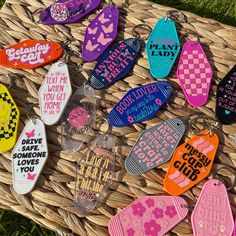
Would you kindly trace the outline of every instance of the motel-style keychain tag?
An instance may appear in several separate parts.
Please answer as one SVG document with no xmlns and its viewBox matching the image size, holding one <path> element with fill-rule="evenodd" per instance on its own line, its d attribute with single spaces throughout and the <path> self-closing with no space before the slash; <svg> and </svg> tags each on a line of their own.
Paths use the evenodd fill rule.
<svg viewBox="0 0 236 236">
<path fill-rule="evenodd" d="M 128 91 L 125 95 L 112 110 L 108 115 L 108 121 L 112 126 L 117 127 L 121 127 L 130 125 L 144 121 L 149 119 L 153 117 L 157 112 L 167 101 L 173 92 L 173 90 L 169 83 L 162 81 L 157 82 L 134 88 Z"/>
<path fill-rule="evenodd" d="M 157 125 L 146 130 L 142 132 L 125 161 L 125 167 L 127 171 L 131 174 L 135 175 L 139 175 L 145 172 L 161 165 L 169 161 L 173 153 L 180 141 L 185 131 L 185 124 L 181 119 L 177 118 L 173 118 L 162 122 Z"/>
<path fill-rule="evenodd" d="M 40 20 L 43 24 L 47 25 L 60 24 L 68 24 L 77 22 L 83 18 L 95 9 L 97 8 L 100 3 L 100 0 L 59 0 L 51 5 L 45 9 L 40 11 Z"/>
<path fill-rule="evenodd" d="M 188 206 L 186 201 L 182 197 L 174 196 L 145 196 L 141 197 L 129 205 L 119 213 L 111 218 L 108 224 L 108 229 L 111 236 L 130 236 L 141 235 L 145 236 L 164 235 L 172 229 L 186 217 L 188 213 Z"/>
<path fill-rule="evenodd" d="M 35 69 L 58 59 L 62 56 L 63 52 L 62 46 L 59 43 L 46 41 L 36 40 L 26 40 L 11 46 L 7 48 L 0 50 L 0 66 L 8 67 L 18 69 Z"/>
<path fill-rule="evenodd" d="M 71 83 L 69 74 L 67 64 L 62 62 L 57 62 L 52 65 L 45 78 L 39 90 L 39 102 L 41 114 L 41 118 L 43 122 L 47 125 L 52 125 L 56 123 L 60 120 L 62 114 L 69 100 L 72 93 Z"/>
<path fill-rule="evenodd" d="M 211 83 L 212 76 L 213 74 L 211 66 L 200 43 L 199 42 L 199 38 L 197 34 L 197 41 L 187 40 L 187 42 L 183 45 L 178 65 L 177 72 L 177 76 L 181 87 L 185 95 L 187 101 L 191 106 L 198 107 L 203 106 L 207 101 Z M 191 34 L 196 35 L 196 34 L 191 32 L 187 34 Z"/>
<path fill-rule="evenodd" d="M 85 61 L 89 61 L 89 62 L 97 60 L 103 53 L 111 44 L 115 39 L 117 35 L 118 26 L 119 18 L 119 12 L 118 8 L 113 5 L 108 5 L 107 7 L 103 9 L 100 13 L 89 25 L 86 29 L 85 34 L 84 42 L 82 50 L 82 57 Z"/>
<path fill-rule="evenodd" d="M 220 82 L 217 87 L 217 93 L 216 112 L 216 116 L 219 122 L 226 125 L 232 124 L 236 122 L 236 92 L 235 94 L 236 88 L 236 64 Z"/>
<path fill-rule="evenodd" d="M 206 182 L 203 187 L 194 209 L 191 216 L 192 227 L 194 236 L 200 236 L 204 235 L 211 236 L 232 236 L 234 228 L 234 221 L 230 204 L 227 191 L 225 185 L 217 179 L 211 179 Z"/>
<path fill-rule="evenodd" d="M 180 51 L 180 43 L 178 35 L 176 29 L 175 22 L 169 17 L 167 12 L 167 16 L 158 20 L 146 44 L 146 48 L 151 75 L 156 79 L 160 78 L 164 78 L 168 76 L 171 70 Z"/>
<path fill-rule="evenodd" d="M 12 149 L 14 146 L 16 142 L 17 138 L 17 134 L 20 115 L 20 113 L 10 93 L 6 87 L 2 84 L 0 82 L 0 152 L 6 152 Z"/>
<path fill-rule="evenodd" d="M 12 170 L 13 176 L 13 186 L 15 191 L 20 194 L 26 194 L 32 191 L 35 185 L 46 162 L 48 155 L 47 141 L 44 123 L 40 119 L 36 118 L 31 118 L 26 124 L 12 152 L 12 159 L 13 163 L 12 167 L 13 171 Z"/>
<path fill-rule="evenodd" d="M 97 90 L 101 90 L 110 86 L 121 79 L 126 77 L 129 73 L 138 57 L 141 50 L 141 42 L 145 39 L 140 36 L 138 32 L 136 31 L 137 27 L 145 27 L 149 29 L 149 26 L 145 24 L 141 24 L 133 27 L 133 33 L 135 37 L 124 40 L 116 44 L 104 52 L 97 63 L 92 73 L 89 78 L 88 82 L 89 82 L 90 86 Z"/>
<path fill-rule="evenodd" d="M 195 136 L 188 141 L 179 146 L 175 151 L 172 158 L 167 172 L 164 181 L 164 185 L 165 191 L 172 195 L 180 195 L 188 190 L 194 186 L 209 175 L 211 168 L 213 164 L 219 141 L 217 134 L 209 130 L 203 130 Z"/>
<path fill-rule="evenodd" d="M 106 195 L 106 193 L 111 182 L 113 175 L 115 171 L 115 155 L 114 151 L 115 145 L 113 136 L 108 133 L 99 135 L 92 143 L 89 148 L 88 152 L 84 155 L 87 155 L 77 163 L 76 175 L 75 196 L 75 205 L 79 211 L 84 212 L 89 212 L 93 210 L 99 203 L 102 203 Z"/>
<path fill-rule="evenodd" d="M 62 116 L 61 123 L 61 144 L 63 149 L 66 150 L 75 152 L 80 149 L 84 141 L 86 134 L 90 132 L 95 123 L 96 119 L 96 113 L 95 94 L 93 88 L 87 84 L 83 84 L 83 85 L 77 88 L 77 89 L 67 104 L 67 105 Z"/>
</svg>

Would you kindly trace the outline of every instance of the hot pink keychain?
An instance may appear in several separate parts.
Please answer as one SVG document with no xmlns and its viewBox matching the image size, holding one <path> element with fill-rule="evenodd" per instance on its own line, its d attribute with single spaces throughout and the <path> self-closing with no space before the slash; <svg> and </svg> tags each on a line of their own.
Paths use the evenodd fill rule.
<svg viewBox="0 0 236 236">
<path fill-rule="evenodd" d="M 195 107 L 199 107 L 204 105 L 207 101 L 212 77 L 212 69 L 210 64 L 199 41 L 199 36 L 197 41 L 188 40 L 183 46 L 179 62 L 177 70 L 177 76 L 181 87 L 189 104 Z M 190 34 L 197 35 L 194 33 L 187 33 Z"/>
<path fill-rule="evenodd" d="M 136 236 L 140 235 L 145 236 L 157 236 L 163 235 L 172 229 L 176 225 L 185 218 L 188 212 L 188 209 L 186 201 L 183 198 L 175 196 L 146 196 L 140 198 L 128 206 L 118 214 L 111 218 L 109 222 L 108 229 L 111 236 Z"/>
</svg>

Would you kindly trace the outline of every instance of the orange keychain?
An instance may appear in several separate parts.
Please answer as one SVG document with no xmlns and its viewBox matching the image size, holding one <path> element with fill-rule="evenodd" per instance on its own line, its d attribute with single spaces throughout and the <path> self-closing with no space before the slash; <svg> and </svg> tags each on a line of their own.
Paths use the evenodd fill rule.
<svg viewBox="0 0 236 236">
<path fill-rule="evenodd" d="M 180 195 L 195 185 L 209 175 L 212 166 L 219 142 L 217 135 L 208 130 L 203 130 L 191 139 L 178 147 L 175 151 L 171 160 L 168 171 L 166 174 L 164 181 L 164 187 L 167 192 L 171 195 Z"/>
<path fill-rule="evenodd" d="M 0 51 L 0 66 L 1 66 L 20 69 L 34 69 L 42 66 L 58 59 L 62 56 L 63 50 L 60 44 L 55 42 L 42 41 L 36 40 L 26 40 L 22 42 L 9 47 L 4 49 Z"/>
</svg>

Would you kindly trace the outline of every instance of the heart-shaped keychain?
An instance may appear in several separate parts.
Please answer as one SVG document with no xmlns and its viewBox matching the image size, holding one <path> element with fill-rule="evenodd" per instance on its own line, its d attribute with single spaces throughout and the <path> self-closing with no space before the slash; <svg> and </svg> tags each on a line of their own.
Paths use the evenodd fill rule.
<svg viewBox="0 0 236 236">
<path fill-rule="evenodd" d="M 177 76 L 181 87 L 189 104 L 192 106 L 197 107 L 203 106 L 207 101 L 211 83 L 212 76 L 213 74 L 211 66 L 199 41 L 200 41 L 199 37 L 195 32 L 190 32 L 186 34 L 192 34 L 197 36 L 197 41 L 187 40 L 187 42 L 183 45 L 181 53 L 177 70 Z"/>
<path fill-rule="evenodd" d="M 216 112 L 216 116 L 220 123 L 227 125 L 232 124 L 236 122 L 236 71 L 236 64 L 220 82 L 217 87 L 217 93 Z"/>
<path fill-rule="evenodd" d="M 169 75 L 170 72 L 178 55 L 180 51 L 180 43 L 176 28 L 175 23 L 172 18 L 173 11 L 168 11 L 166 17 L 159 19 L 154 28 L 147 42 L 146 48 L 151 75 L 155 78 L 164 78 Z M 178 12 L 180 15 L 184 13 Z"/>
<path fill-rule="evenodd" d="M 60 24 L 68 24 L 77 22 L 83 18 L 99 6 L 100 2 L 100 0 L 58 0 L 58 1 L 54 3 L 45 9 L 40 11 L 40 20 L 43 24 L 47 25 Z"/>
<path fill-rule="evenodd" d="M 101 11 L 99 15 L 92 21 L 86 29 L 85 34 L 84 42 L 82 52 L 82 58 L 87 61 L 94 61 L 98 59 L 103 53 L 112 43 L 115 39 L 117 35 L 118 26 L 119 20 L 119 11 L 117 7 L 111 2 L 111 4 L 109 5 Z"/>
</svg>

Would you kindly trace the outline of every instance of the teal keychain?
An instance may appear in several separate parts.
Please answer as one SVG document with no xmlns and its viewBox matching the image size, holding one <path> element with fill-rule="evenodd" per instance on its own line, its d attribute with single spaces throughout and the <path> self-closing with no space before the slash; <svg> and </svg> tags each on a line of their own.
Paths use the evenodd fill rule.
<svg viewBox="0 0 236 236">
<path fill-rule="evenodd" d="M 180 51 L 180 43 L 178 35 L 176 29 L 175 23 L 172 19 L 178 20 L 178 17 L 183 13 L 176 11 L 168 11 L 166 17 L 159 19 L 152 32 L 146 44 L 146 48 L 148 59 L 150 70 L 152 76 L 157 79 L 164 78 L 169 75 L 170 72 L 178 55 Z M 178 13 L 179 16 L 177 16 L 173 13 Z"/>
</svg>

